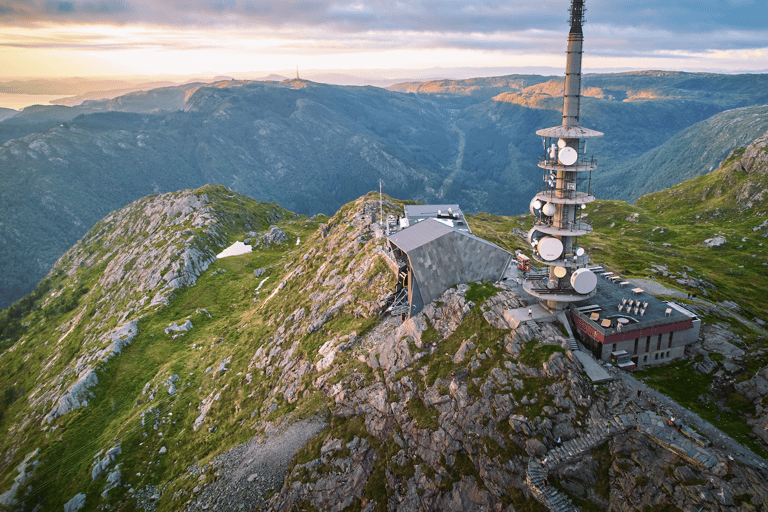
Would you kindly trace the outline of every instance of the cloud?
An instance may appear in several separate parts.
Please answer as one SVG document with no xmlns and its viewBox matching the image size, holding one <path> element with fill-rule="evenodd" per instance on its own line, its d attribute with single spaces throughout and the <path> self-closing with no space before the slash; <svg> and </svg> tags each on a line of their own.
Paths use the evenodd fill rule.
<svg viewBox="0 0 768 512">
<path fill-rule="evenodd" d="M 329 46 L 350 42 L 359 47 L 413 47 L 556 53 L 562 53 L 567 23 L 569 2 L 565 0 L 540 0 L 521 3 L 508 0 L 400 0 L 12 0 L 0 0 L 0 26 L 35 27 L 50 25 L 141 25 L 181 31 L 208 29 L 242 31 L 312 40 L 314 45 Z M 768 7 L 764 0 L 647 0 L 643 1 L 587 0 L 585 36 L 589 50 L 597 55 L 632 56 L 660 53 L 748 50 L 768 47 Z M 31 41 L 26 43 L 17 41 L 11 44 L 50 44 Z M 93 45 L 101 49 L 103 41 L 95 40 Z M 88 45 L 87 41 L 78 41 L 71 44 Z M 184 44 L 174 40 L 172 45 Z"/>
</svg>

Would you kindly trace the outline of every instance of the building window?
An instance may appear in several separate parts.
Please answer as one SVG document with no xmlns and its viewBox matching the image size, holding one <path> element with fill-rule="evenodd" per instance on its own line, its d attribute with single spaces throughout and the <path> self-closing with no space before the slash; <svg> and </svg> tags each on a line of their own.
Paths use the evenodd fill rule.
<svg viewBox="0 0 768 512">
<path fill-rule="evenodd" d="M 650 336 L 648 336 L 646 340 L 646 344 L 645 351 L 646 353 L 650 351 Z"/>
<path fill-rule="evenodd" d="M 658 360 L 658 353 L 656 353 L 654 359 L 657 360 Z"/>
<path fill-rule="evenodd" d="M 634 350 L 634 354 L 637 354 L 638 350 L 639 338 L 637 338 L 635 339 Z"/>
<path fill-rule="evenodd" d="M 644 359 L 643 362 L 646 363 L 647 363 L 648 359 L 648 358 L 647 354 L 645 357 L 644 355 Z"/>
<path fill-rule="evenodd" d="M 656 350 L 660 350 L 661 344 L 661 340 L 662 336 L 663 335 L 659 334 L 657 340 L 657 345 Z"/>
<path fill-rule="evenodd" d="M 673 332 L 670 332 L 669 334 L 668 347 L 666 348 L 671 348 L 672 343 L 673 339 Z"/>
<path fill-rule="evenodd" d="M 670 353 L 671 352 L 667 351 L 666 356 L 668 358 L 670 357 Z"/>
</svg>

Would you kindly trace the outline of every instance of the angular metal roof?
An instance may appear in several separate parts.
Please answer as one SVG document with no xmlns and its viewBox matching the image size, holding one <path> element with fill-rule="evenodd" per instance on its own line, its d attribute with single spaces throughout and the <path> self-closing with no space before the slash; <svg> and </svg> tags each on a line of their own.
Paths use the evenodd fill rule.
<svg viewBox="0 0 768 512">
<path fill-rule="evenodd" d="M 455 230 L 445 224 L 431 218 L 428 218 L 388 237 L 397 246 L 406 253 L 410 251 L 435 240 Z"/>
</svg>

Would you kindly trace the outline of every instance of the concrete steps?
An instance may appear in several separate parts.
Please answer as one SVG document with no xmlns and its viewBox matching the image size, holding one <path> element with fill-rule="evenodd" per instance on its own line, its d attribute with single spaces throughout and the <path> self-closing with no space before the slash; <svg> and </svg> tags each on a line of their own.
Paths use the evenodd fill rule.
<svg viewBox="0 0 768 512">
<path fill-rule="evenodd" d="M 623 432 L 637 425 L 639 418 L 631 414 L 623 414 L 615 417 L 603 424 L 594 425 L 591 432 L 580 437 L 566 441 L 551 450 L 541 459 L 529 459 L 526 482 L 533 496 L 549 510 L 553 512 L 576 512 L 572 502 L 564 495 L 551 488 L 547 487 L 545 481 L 550 471 L 581 457 L 590 452 L 615 434 Z M 546 464 L 542 465 L 541 460 L 546 460 Z"/>
</svg>

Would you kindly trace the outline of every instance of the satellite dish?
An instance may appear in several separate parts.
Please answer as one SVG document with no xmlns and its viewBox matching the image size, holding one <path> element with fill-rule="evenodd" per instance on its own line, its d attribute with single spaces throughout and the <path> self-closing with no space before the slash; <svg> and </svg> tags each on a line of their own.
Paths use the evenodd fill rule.
<svg viewBox="0 0 768 512">
<path fill-rule="evenodd" d="M 561 278 L 565 277 L 567 273 L 567 269 L 561 266 L 557 266 L 555 267 L 554 268 L 554 273 L 556 277 Z"/>
<path fill-rule="evenodd" d="M 539 218 L 541 217 L 541 209 L 543 205 L 543 203 L 538 199 L 534 197 L 531 202 L 529 207 L 531 214 Z"/>
<path fill-rule="evenodd" d="M 576 251 L 576 256 L 580 256 L 584 255 L 585 252 L 583 248 L 579 247 Z"/>
<path fill-rule="evenodd" d="M 565 147 L 559 151 L 558 158 L 559 162 L 563 165 L 569 166 L 574 164 L 578 159 L 578 155 L 577 151 L 569 147 Z"/>
<path fill-rule="evenodd" d="M 544 215 L 551 216 L 555 214 L 557 210 L 555 205 L 552 203 L 548 203 L 543 206 L 542 211 Z"/>
<path fill-rule="evenodd" d="M 597 277 L 592 271 L 586 268 L 581 268 L 574 272 L 571 277 L 571 285 L 576 292 L 580 294 L 587 294 L 593 291 L 597 284 Z"/>
<path fill-rule="evenodd" d="M 552 261 L 557 259 L 563 254 L 563 245 L 561 240 L 550 236 L 545 236 L 539 241 L 537 249 L 542 258 L 547 261 Z"/>
<path fill-rule="evenodd" d="M 581 209 L 586 209 L 586 204 L 581 204 Z"/>
<path fill-rule="evenodd" d="M 534 226 L 528 233 L 527 238 L 532 247 L 536 247 L 539 241 L 545 234 L 538 232 Z"/>
<path fill-rule="evenodd" d="M 563 140 L 562 138 L 558 140 L 557 144 L 560 149 L 562 149 L 566 147 L 567 145 L 567 143 L 564 138 Z"/>
</svg>

